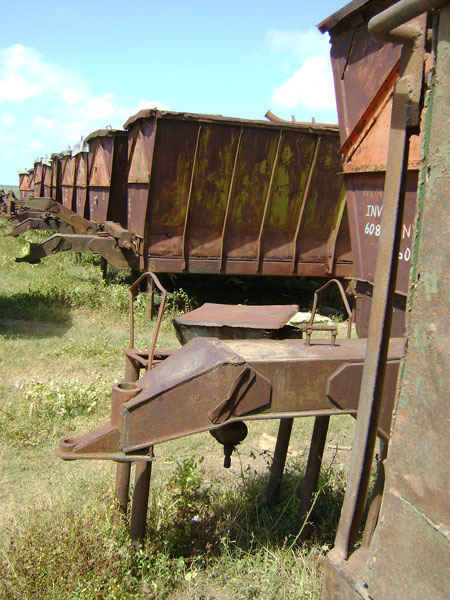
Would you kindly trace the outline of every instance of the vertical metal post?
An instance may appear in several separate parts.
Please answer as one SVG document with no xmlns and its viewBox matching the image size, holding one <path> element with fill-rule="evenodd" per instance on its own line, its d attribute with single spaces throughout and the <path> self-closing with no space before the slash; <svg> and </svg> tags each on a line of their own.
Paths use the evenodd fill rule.
<svg viewBox="0 0 450 600">
<path fill-rule="evenodd" d="M 136 543 L 142 540 L 145 534 L 148 504 L 150 482 L 151 478 L 152 462 L 140 461 L 136 463 L 135 478 L 135 484 L 132 503 L 132 508 L 130 528 L 130 536 L 133 542 Z M 153 447 L 149 447 L 149 455 L 153 457 Z"/>
<path fill-rule="evenodd" d="M 267 215 L 273 184 L 273 182 L 278 162 L 282 140 L 284 130 L 280 129 L 277 145 L 276 151 L 271 171 L 270 179 L 268 189 L 266 196 L 264 207 L 260 225 L 257 244 L 256 273 L 261 273 L 261 263 L 262 245 L 263 233 Z"/>
<path fill-rule="evenodd" d="M 188 243 L 188 224 L 189 220 L 193 186 L 199 145 L 200 137 L 203 125 L 199 124 L 197 133 L 196 144 L 194 154 L 189 187 L 186 209 L 183 231 L 182 244 L 182 271 L 186 271 L 187 267 Z"/>
<path fill-rule="evenodd" d="M 313 495 L 317 492 L 318 482 L 329 423 L 330 416 L 318 416 L 315 420 L 304 480 L 301 492 L 300 501 L 297 517 L 297 527 L 299 531 L 304 526 L 298 539 L 301 541 L 309 537 L 311 528 L 308 524 L 303 525 L 309 513 L 313 500 Z"/>
<path fill-rule="evenodd" d="M 234 190 L 234 183 L 238 160 L 241 144 L 242 137 L 245 129 L 241 127 L 239 135 L 237 142 L 233 165 L 229 188 L 227 197 L 227 201 L 224 218 L 222 229 L 221 242 L 220 256 L 219 267 L 219 274 L 223 271 L 224 267 L 225 255 L 225 246 L 226 248 L 225 238 L 226 232 L 232 200 L 232 194 Z"/>
<path fill-rule="evenodd" d="M 108 261 L 102 256 L 101 259 L 101 265 L 102 279 L 105 280 L 106 280 L 107 274 L 108 265 Z"/>
<path fill-rule="evenodd" d="M 275 503 L 278 497 L 286 459 L 293 423 L 293 418 L 280 419 L 280 421 L 276 444 L 273 461 L 266 493 L 266 501 L 269 508 Z"/>
<path fill-rule="evenodd" d="M 138 379 L 138 373 L 135 378 L 123 383 L 115 384 L 113 387 L 111 409 L 111 423 L 115 425 L 120 426 L 122 418 L 122 407 L 124 403 L 136 395 L 140 390 L 131 383 Z M 119 514 L 126 515 L 128 506 L 129 486 L 131 466 L 131 462 L 118 462 L 116 468 L 115 497 Z M 129 371 L 128 375 L 132 376 Z"/>
<path fill-rule="evenodd" d="M 116 471 L 115 490 L 115 497 L 117 505 L 117 509 L 120 514 L 125 516 L 127 514 L 128 504 L 129 487 L 131 467 L 131 462 L 124 462 L 120 463 L 117 463 Z"/>
<path fill-rule="evenodd" d="M 292 260 L 292 267 L 291 272 L 295 274 L 297 267 L 297 255 L 298 239 L 304 212 L 308 198 L 312 179 L 319 153 L 321 138 L 319 135 L 316 143 L 312 160 L 308 174 L 307 180 L 303 194 L 295 231 L 293 243 Z"/>
</svg>

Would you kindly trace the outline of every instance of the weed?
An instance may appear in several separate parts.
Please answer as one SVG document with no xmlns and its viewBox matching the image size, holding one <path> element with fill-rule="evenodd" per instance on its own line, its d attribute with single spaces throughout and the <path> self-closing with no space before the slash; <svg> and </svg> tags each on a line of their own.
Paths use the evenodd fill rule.
<svg viewBox="0 0 450 600">
<path fill-rule="evenodd" d="M 174 315 L 178 314 L 185 313 L 198 307 L 198 303 L 195 297 L 191 296 L 187 293 L 181 288 L 179 288 L 168 294 L 166 302 L 167 311 Z"/>
<path fill-rule="evenodd" d="M 5 402 L 0 413 L 0 420 L 1 442 L 13 446 L 35 446 L 47 441 L 55 441 L 65 432 L 71 421 L 78 417 L 87 417 L 96 409 L 102 399 L 109 396 L 110 385 L 102 381 L 96 383 L 86 384 L 73 379 L 60 383 L 52 380 L 48 382 L 29 382 L 21 385 L 16 382 L 16 398 Z"/>
</svg>

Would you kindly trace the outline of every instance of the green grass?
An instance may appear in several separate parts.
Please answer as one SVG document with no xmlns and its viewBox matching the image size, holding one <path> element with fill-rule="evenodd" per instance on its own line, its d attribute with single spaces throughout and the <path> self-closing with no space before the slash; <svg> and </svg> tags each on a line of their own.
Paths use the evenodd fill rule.
<svg viewBox="0 0 450 600">
<path fill-rule="evenodd" d="M 38 240 L 42 233 L 29 233 L 19 239 L 0 238 L 1 287 L 0 292 L 0 504 L 0 599 L 34 600 L 89 600 L 138 598 L 228 600 L 303 598 L 317 599 L 320 595 L 321 557 L 333 543 L 350 453 L 327 448 L 319 494 L 315 503 L 312 539 L 306 544 L 296 545 L 294 524 L 313 420 L 296 419 L 280 500 L 270 512 L 265 505 L 265 493 L 272 453 L 263 449 L 262 437 L 276 436 L 278 421 L 251 422 L 248 437 L 233 455 L 231 469 L 224 470 L 222 449 L 208 433 L 169 442 L 156 447 L 146 538 L 138 550 L 130 544 L 125 521 L 113 519 L 114 464 L 101 461 L 62 462 L 52 452 L 61 436 L 85 433 L 108 419 L 111 384 L 123 379 L 124 357 L 121 349 L 128 345 L 128 272 L 112 272 L 103 283 L 96 257 L 84 257 L 80 265 L 71 254 L 56 255 L 35 265 L 14 262 L 14 257 L 26 252 L 26 240 Z M 354 420 L 346 417 L 332 419 L 327 443 L 351 445 Z M 139 296 L 136 305 L 137 346 L 148 346 L 153 326 L 146 317 L 144 295 Z M 169 319 L 164 319 L 159 347 L 178 347 Z M 192 299 L 182 291 L 172 295 L 172 309 L 189 308 Z"/>
</svg>

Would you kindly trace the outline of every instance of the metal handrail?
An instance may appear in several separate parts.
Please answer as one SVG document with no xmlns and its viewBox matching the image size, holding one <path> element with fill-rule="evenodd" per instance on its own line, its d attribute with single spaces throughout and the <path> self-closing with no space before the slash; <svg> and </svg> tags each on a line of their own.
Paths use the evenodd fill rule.
<svg viewBox="0 0 450 600">
<path fill-rule="evenodd" d="M 313 326 L 317 308 L 318 298 L 318 294 L 334 283 L 337 285 L 339 290 L 345 307 L 349 318 L 348 321 L 347 338 L 350 339 L 351 335 L 353 320 L 353 314 L 346 297 L 344 288 L 339 280 L 335 279 L 331 279 L 321 287 L 315 290 L 313 304 L 310 321 L 309 325 Z"/>
<path fill-rule="evenodd" d="M 134 291 L 144 279 L 149 277 L 151 280 L 151 285 L 150 294 L 153 301 L 154 287 L 155 285 L 161 291 L 162 295 L 156 324 L 151 342 L 146 370 L 147 371 L 152 370 L 154 354 L 163 314 L 164 309 L 168 292 L 165 289 L 161 284 L 157 276 L 152 272 L 148 271 L 139 276 L 132 284 L 129 289 L 130 324 L 130 349 L 134 349 Z"/>
</svg>

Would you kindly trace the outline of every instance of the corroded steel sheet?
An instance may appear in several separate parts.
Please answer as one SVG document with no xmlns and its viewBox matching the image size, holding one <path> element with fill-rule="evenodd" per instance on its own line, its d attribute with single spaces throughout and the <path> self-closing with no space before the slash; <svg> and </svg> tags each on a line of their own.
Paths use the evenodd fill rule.
<svg viewBox="0 0 450 600">
<path fill-rule="evenodd" d="M 90 215 L 89 219 L 100 224 L 109 221 L 117 222 L 126 229 L 127 225 L 127 137 L 126 131 L 106 129 L 93 132 L 85 140 L 89 147 L 89 179 L 88 194 Z"/>
<path fill-rule="evenodd" d="M 65 207 L 74 212 L 76 212 L 75 194 L 74 193 L 76 170 L 76 157 L 70 153 L 66 153 L 61 160 L 61 179 L 62 199 L 62 203 Z"/>
<path fill-rule="evenodd" d="M 337 101 L 342 148 L 343 166 L 356 278 L 372 284 L 379 237 L 388 144 L 394 86 L 397 81 L 401 48 L 401 44 L 379 41 L 372 37 L 367 29 L 368 19 L 379 11 L 393 4 L 392 0 L 368 1 L 358 1 L 349 4 L 319 25 L 321 32 L 329 31 L 331 41 L 331 57 Z M 406 296 L 411 256 L 411 238 L 416 206 L 416 194 L 420 141 L 419 136 L 413 136 L 411 143 L 403 236 L 396 289 L 399 294 Z"/>
<path fill-rule="evenodd" d="M 89 219 L 89 209 L 87 192 L 88 184 L 88 172 L 89 168 L 88 161 L 88 152 L 83 149 L 74 154 L 75 162 L 75 171 L 74 194 L 75 212 L 80 216 Z"/>
<path fill-rule="evenodd" d="M 61 174 L 61 165 L 62 153 L 55 153 L 51 155 L 52 166 L 51 177 L 51 188 L 50 197 L 60 203 L 62 202 Z"/>
<path fill-rule="evenodd" d="M 206 303 L 199 308 L 173 319 L 173 323 L 179 341 L 183 345 L 196 336 L 217 337 L 221 339 L 266 338 L 286 339 L 292 337 L 302 337 L 302 331 L 298 328 L 287 326 L 289 320 L 300 308 L 296 305 L 280 305 L 260 306 L 240 305 L 236 306 L 210 303 Z"/>
<path fill-rule="evenodd" d="M 23 201 L 34 194 L 34 168 L 24 172 L 19 173 L 19 179 L 20 183 L 19 186 L 20 196 L 20 200 Z"/>
<path fill-rule="evenodd" d="M 333 274 L 344 276 L 352 273 L 352 260 L 345 209 L 345 198 L 338 151 L 339 143 L 337 127 L 328 126 L 250 121 L 220 117 L 146 110 L 129 119 L 124 127 L 128 130 L 128 228 L 141 238 L 143 262 L 154 271 L 326 276 Z"/>
<path fill-rule="evenodd" d="M 377 17 L 375 24 L 386 28 L 395 18 L 395 27 L 401 27 L 415 9 L 418 15 L 431 8 L 436 9 L 428 15 L 427 34 L 430 40 L 430 24 L 433 20 L 430 76 L 427 83 L 424 115 L 422 121 L 423 165 L 419 174 L 417 223 L 411 255 L 412 266 L 408 301 L 407 350 L 401 369 L 390 443 L 387 458 L 384 462 L 384 489 L 373 535 L 346 559 L 336 537 L 336 547 L 325 559 L 323 600 L 356 600 L 362 598 L 377 600 L 420 600 L 427 598 L 443 600 L 448 597 L 448 583 L 450 576 L 450 506 L 448 490 L 448 455 L 450 451 L 448 396 L 449 380 L 448 354 L 449 318 L 448 298 L 450 293 L 448 272 L 449 248 L 447 241 L 450 224 L 448 197 L 450 192 L 448 124 L 450 120 L 449 102 L 450 6 L 448 2 L 414 0 L 410 2 L 399 2 L 392 10 Z M 405 89 L 414 94 L 413 77 L 409 76 L 399 98 L 405 102 Z M 406 131 L 406 126 L 398 118 L 391 127 L 395 133 Z M 352 456 L 352 468 L 359 469 L 361 461 Z M 423 13 L 420 34 L 424 38 L 426 19 Z M 421 51 L 416 35 L 416 43 L 404 47 Z M 373 418 L 370 424 L 371 434 L 378 423 Z M 345 497 L 358 497 L 360 492 L 349 494 L 349 486 Z M 414 33 L 414 26 L 409 22 L 409 31 Z"/>
<path fill-rule="evenodd" d="M 299 310 L 297 305 L 284 305 L 254 306 L 246 305 L 238 306 L 206 303 L 199 308 L 176 318 L 176 322 L 188 325 L 200 325 L 220 327 L 226 325 L 239 327 L 244 326 L 250 328 L 278 329 L 284 326 L 295 313 Z"/>
<path fill-rule="evenodd" d="M 33 195 L 36 197 L 51 197 L 52 179 L 52 161 L 47 158 L 42 158 L 34 163 L 34 191 Z"/>
<path fill-rule="evenodd" d="M 366 348 L 366 339 L 340 340 L 335 347 L 326 340 L 314 340 L 308 347 L 303 340 L 226 340 L 195 338 L 135 383 L 137 394 L 123 405 L 121 422 L 116 425 L 120 430 L 120 441 L 118 445 L 117 430 L 106 425 L 97 438 L 94 432 L 71 442 L 70 448 L 62 444 L 57 453 L 63 458 L 94 458 L 93 453 L 98 452 L 98 457 L 115 457 L 121 452 L 126 455 L 157 443 L 212 429 L 220 423 L 214 419 L 219 413 L 228 415 L 224 421 L 344 414 L 355 414 L 358 384 L 344 393 L 339 382 L 343 367 L 348 364 L 352 369 L 352 379 L 357 382 L 356 370 L 361 374 Z M 388 360 L 397 364 L 404 351 L 404 339 L 393 339 L 390 344 Z M 386 420 L 382 423 L 384 434 L 388 436 L 390 419 L 389 404 L 394 392 L 391 387 L 384 392 Z M 108 435 L 107 448 L 104 444 L 104 430 Z M 95 450 L 101 439 L 103 449 Z"/>
</svg>

